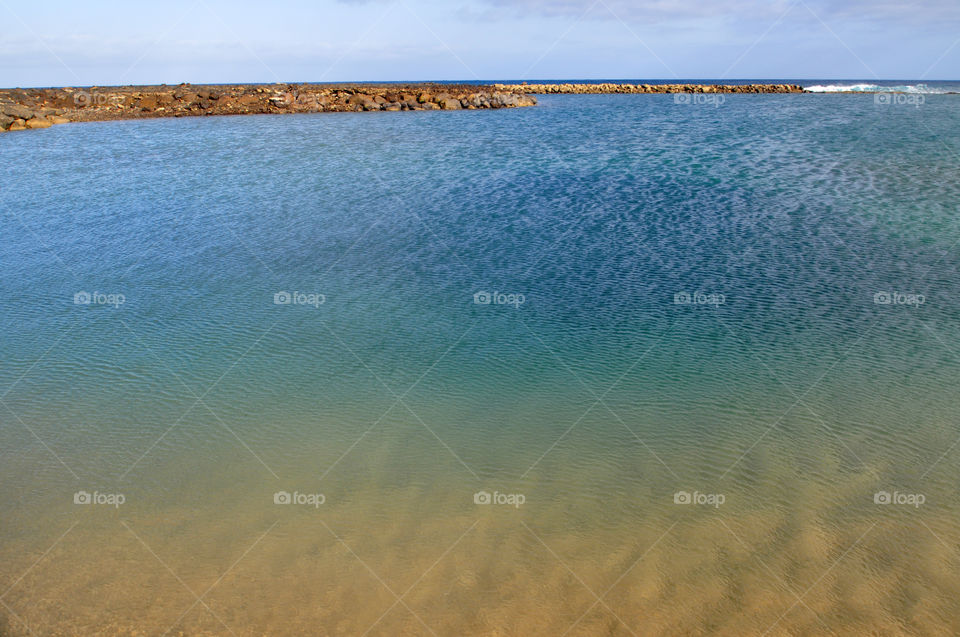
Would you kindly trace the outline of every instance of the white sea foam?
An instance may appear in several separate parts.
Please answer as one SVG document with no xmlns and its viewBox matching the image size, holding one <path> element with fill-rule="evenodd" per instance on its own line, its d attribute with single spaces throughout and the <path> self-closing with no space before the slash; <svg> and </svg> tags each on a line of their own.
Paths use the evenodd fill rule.
<svg viewBox="0 0 960 637">
<path fill-rule="evenodd" d="M 904 93 L 927 94 L 940 94 L 948 92 L 938 88 L 932 88 L 924 84 L 906 85 L 884 86 L 873 84 L 859 83 L 857 84 L 841 84 L 815 85 L 804 87 L 804 91 L 822 93 L 853 92 L 882 93 Z"/>
</svg>

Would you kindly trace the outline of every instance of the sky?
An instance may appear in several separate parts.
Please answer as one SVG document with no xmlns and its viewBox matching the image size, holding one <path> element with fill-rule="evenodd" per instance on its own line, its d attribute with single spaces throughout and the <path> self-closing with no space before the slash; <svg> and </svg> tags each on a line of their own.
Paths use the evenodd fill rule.
<svg viewBox="0 0 960 637">
<path fill-rule="evenodd" d="M 0 87 L 259 82 L 592 79 L 960 79 L 960 0 L 280 0 L 270 3 L 241 0 L 167 0 L 163 3 L 47 0 L 36 5 L 0 0 Z"/>
</svg>

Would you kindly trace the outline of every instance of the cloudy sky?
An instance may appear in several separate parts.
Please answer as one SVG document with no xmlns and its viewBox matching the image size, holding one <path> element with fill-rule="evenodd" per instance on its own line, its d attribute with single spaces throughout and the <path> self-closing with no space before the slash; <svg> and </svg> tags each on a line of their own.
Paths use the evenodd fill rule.
<svg viewBox="0 0 960 637">
<path fill-rule="evenodd" d="M 168 0 L 162 3 L 48 0 L 35 4 L 0 1 L 0 86 L 109 85 L 129 83 L 428 80 L 603 78 L 647 79 L 804 78 L 869 79 L 960 79 L 960 0 L 279 0 L 269 3 L 240 0 Z"/>
</svg>

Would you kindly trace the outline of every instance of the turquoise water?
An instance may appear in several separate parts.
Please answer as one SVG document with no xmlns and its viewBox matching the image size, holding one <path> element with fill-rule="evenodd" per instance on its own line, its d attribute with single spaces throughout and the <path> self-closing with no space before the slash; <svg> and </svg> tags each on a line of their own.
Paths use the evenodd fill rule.
<svg viewBox="0 0 960 637">
<path fill-rule="evenodd" d="M 960 630 L 957 508 L 960 354 L 960 214 L 960 101 L 952 95 L 926 95 L 922 103 L 878 103 L 872 95 L 724 96 L 721 102 L 676 104 L 673 96 L 544 96 L 538 108 L 483 112 L 261 116 L 91 123 L 2 136 L 0 214 L 0 601 L 10 634 L 628 635 L 633 634 L 953 634 Z M 279 492 L 324 496 L 286 506 Z M 104 504 L 74 504 L 77 492 L 97 493 Z"/>
</svg>

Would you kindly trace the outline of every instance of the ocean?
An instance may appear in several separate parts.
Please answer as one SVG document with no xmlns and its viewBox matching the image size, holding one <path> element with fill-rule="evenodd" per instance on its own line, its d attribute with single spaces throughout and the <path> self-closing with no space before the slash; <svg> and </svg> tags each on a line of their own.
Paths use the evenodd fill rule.
<svg viewBox="0 0 960 637">
<path fill-rule="evenodd" d="M 671 95 L 550 95 L 533 108 L 478 111 L 217 117 L 83 123 L 1 136 L 0 162 L 7 167 L 0 200 L 0 635 L 947 635 L 959 633 L 960 328 L 960 97 L 920 89 L 892 95 L 714 95 L 686 101 Z"/>
</svg>

